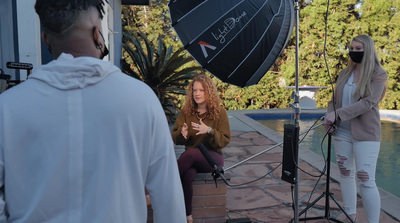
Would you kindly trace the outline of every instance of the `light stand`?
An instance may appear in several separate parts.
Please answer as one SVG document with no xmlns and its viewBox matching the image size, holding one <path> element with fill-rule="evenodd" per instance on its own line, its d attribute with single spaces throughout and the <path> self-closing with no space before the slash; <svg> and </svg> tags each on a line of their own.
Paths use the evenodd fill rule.
<svg viewBox="0 0 400 223">
<path fill-rule="evenodd" d="M 327 176 L 326 191 L 299 213 L 298 192 L 299 194 L 299 180 L 298 169 L 296 165 L 295 171 L 294 186 L 294 202 L 293 200 L 294 218 L 290 222 L 298 223 L 299 221 L 299 217 L 315 204 L 321 199 L 325 196 L 326 199 L 325 204 L 325 215 L 321 217 L 305 218 L 300 219 L 302 221 L 306 220 L 323 219 L 327 219 L 336 222 L 342 222 L 330 217 L 330 210 L 329 197 L 333 199 L 333 200 L 350 221 L 353 223 L 353 220 L 351 218 L 340 205 L 333 195 L 329 190 L 330 176 L 331 148 L 331 134 L 329 134 L 328 139 L 328 145 L 327 168 Z M 295 27 L 295 88 L 295 92 L 293 92 L 292 97 L 294 99 L 294 103 L 289 105 L 294 109 L 295 113 L 294 117 L 295 127 L 299 129 L 300 110 L 299 101 L 299 88 L 298 84 L 299 80 L 299 4 L 298 0 L 294 0 L 295 18 L 296 16 Z M 295 131 L 296 146 L 293 147 L 299 149 L 298 131 Z M 295 164 L 298 165 L 298 155 L 296 155 Z"/>
<path fill-rule="evenodd" d="M 298 84 L 299 80 L 299 5 L 298 0 L 294 0 L 295 18 L 295 92 L 291 95 L 294 99 L 294 103 L 289 105 L 294 109 L 295 113 L 294 118 L 295 123 L 295 127 L 299 129 L 300 108 L 299 103 L 299 88 Z M 299 218 L 298 212 L 299 208 L 298 197 L 299 189 L 298 180 L 299 182 L 298 175 L 298 168 L 295 168 L 295 175 L 296 177 L 293 184 L 294 184 L 294 199 L 293 203 L 294 215 L 294 219 L 295 223 L 298 223 L 298 216 Z M 296 137 L 295 135 L 296 142 L 296 146 L 294 147 L 298 149 L 299 141 L 298 142 L 299 135 L 299 131 L 296 131 Z M 296 156 L 296 158 L 295 163 L 298 164 L 298 156 Z"/>
<path fill-rule="evenodd" d="M 329 133 L 328 138 L 328 148 L 327 161 L 326 188 L 324 193 L 322 194 L 315 200 L 299 213 L 299 217 L 300 216 L 304 213 L 321 199 L 325 196 L 325 214 L 324 216 L 316 217 L 305 218 L 301 218 L 300 221 L 323 219 L 336 222 L 343 222 L 330 217 L 330 207 L 329 198 L 331 198 L 337 205 L 340 209 L 352 223 L 353 223 L 353 221 L 350 216 L 346 213 L 344 209 L 335 198 L 331 192 L 329 191 L 330 185 L 330 173 L 331 153 L 331 133 Z"/>
<path fill-rule="evenodd" d="M 326 186 L 326 191 L 321 195 L 313 202 L 309 205 L 302 211 L 299 214 L 299 202 L 298 204 L 299 196 L 298 197 L 299 189 L 299 182 L 298 167 L 295 168 L 295 175 L 296 177 L 293 183 L 294 185 L 294 202 L 293 200 L 294 217 L 291 222 L 299 223 L 299 217 L 323 197 L 326 196 L 325 209 L 325 216 L 321 217 L 311 218 L 304 218 L 300 219 L 301 221 L 310 219 L 326 219 L 331 220 L 337 222 L 342 222 L 335 219 L 330 218 L 329 209 L 330 211 L 329 201 L 328 199 L 330 196 L 339 207 L 350 221 L 353 222 L 348 215 L 329 191 L 330 173 L 330 167 L 331 145 L 331 134 L 329 134 L 328 141 L 327 181 Z M 295 0 L 294 4 L 296 21 L 295 22 L 295 63 L 295 91 L 292 96 L 294 99 L 294 103 L 290 105 L 295 111 L 294 119 L 295 123 L 295 127 L 299 127 L 300 110 L 299 101 L 299 88 L 298 84 L 299 80 L 299 5 L 298 0 Z M 299 143 L 298 138 L 298 130 L 297 132 L 296 141 L 297 145 L 293 148 L 298 148 Z M 298 156 L 296 156 L 295 164 L 299 165 L 298 164 Z"/>
</svg>

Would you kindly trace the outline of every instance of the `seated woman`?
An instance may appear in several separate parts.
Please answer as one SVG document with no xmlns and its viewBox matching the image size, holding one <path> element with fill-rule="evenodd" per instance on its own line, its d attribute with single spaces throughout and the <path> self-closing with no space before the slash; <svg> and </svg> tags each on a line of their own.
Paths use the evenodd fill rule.
<svg viewBox="0 0 400 223">
<path fill-rule="evenodd" d="M 201 143 L 207 148 L 210 154 L 216 162 L 218 166 L 223 166 L 224 162 L 224 158 L 222 153 L 223 149 L 230 141 L 230 129 L 228 116 L 224 108 L 220 106 L 221 100 L 218 94 L 216 86 L 208 76 L 204 75 L 200 75 L 195 77 L 189 85 L 186 95 L 186 99 L 181 112 L 178 117 L 172 131 L 172 137 L 175 144 L 185 146 L 185 150 L 178 160 L 178 165 L 184 194 L 186 210 L 187 222 L 189 223 L 193 222 L 192 213 L 192 202 L 193 192 L 192 183 L 197 173 L 210 173 L 214 170 L 207 161 L 197 147 Z"/>
</svg>

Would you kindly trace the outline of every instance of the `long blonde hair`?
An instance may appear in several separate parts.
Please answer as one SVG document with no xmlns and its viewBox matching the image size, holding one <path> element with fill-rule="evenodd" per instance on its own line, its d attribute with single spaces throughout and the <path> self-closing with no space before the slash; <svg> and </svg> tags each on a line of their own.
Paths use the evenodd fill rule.
<svg viewBox="0 0 400 223">
<path fill-rule="evenodd" d="M 375 70 L 379 67 L 381 67 L 377 54 L 375 47 L 374 42 L 370 36 L 364 35 L 359 36 L 355 37 L 351 40 L 356 42 L 363 43 L 364 49 L 364 53 L 363 58 L 360 65 L 361 67 L 359 80 L 355 92 L 358 92 L 361 97 L 364 98 L 372 94 L 372 90 L 371 81 Z M 339 76 L 337 83 L 338 84 L 342 82 L 348 78 L 354 70 L 357 64 L 350 59 L 349 58 L 348 64 L 344 71 L 344 74 Z"/>
<path fill-rule="evenodd" d="M 186 93 L 186 97 L 185 102 L 182 108 L 182 112 L 183 111 L 185 115 L 194 115 L 197 111 L 198 106 L 193 97 L 193 88 L 194 84 L 196 81 L 201 83 L 204 89 L 206 100 L 207 107 L 208 111 L 208 115 L 211 119 L 215 119 L 219 117 L 219 108 L 221 101 L 216 87 L 211 78 L 205 75 L 197 75 L 199 76 L 195 76 L 189 85 L 187 90 Z"/>
</svg>

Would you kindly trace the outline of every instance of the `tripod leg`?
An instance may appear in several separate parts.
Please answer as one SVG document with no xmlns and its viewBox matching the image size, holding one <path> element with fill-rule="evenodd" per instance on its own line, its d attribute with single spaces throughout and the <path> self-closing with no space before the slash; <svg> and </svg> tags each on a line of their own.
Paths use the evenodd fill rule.
<svg viewBox="0 0 400 223">
<path fill-rule="evenodd" d="M 351 219 L 351 218 L 346 212 L 344 209 L 335 198 L 331 192 L 329 195 L 336 204 L 345 215 L 349 220 L 353 223 L 353 219 Z"/>
<path fill-rule="evenodd" d="M 331 152 L 331 134 L 329 134 L 328 139 L 328 145 L 327 166 L 327 170 L 326 175 L 327 179 L 325 191 L 315 200 L 310 204 L 302 211 L 299 213 L 299 217 L 301 215 L 318 202 L 321 198 L 325 196 L 326 200 L 325 201 L 325 216 L 318 217 L 304 218 L 300 219 L 301 221 L 319 219 L 327 219 L 327 220 L 341 223 L 343 222 L 330 217 L 330 209 L 329 198 L 332 198 L 335 203 L 337 204 L 340 209 L 352 223 L 354 222 L 351 218 L 345 211 L 344 209 L 334 197 L 332 193 L 330 191 L 329 193 L 330 185 L 330 172 Z M 291 223 L 294 220 L 292 219 Z"/>
<path fill-rule="evenodd" d="M 299 217 L 300 216 L 304 213 L 310 208 L 313 206 L 321 199 L 325 196 L 325 193 L 322 194 L 310 204 L 309 205 L 308 204 L 306 208 L 299 213 Z"/>
<path fill-rule="evenodd" d="M 322 194 L 316 199 L 311 203 L 308 205 L 307 206 L 305 209 L 300 212 L 298 216 L 300 216 L 304 213 L 310 208 L 313 206 L 321 199 L 325 196 L 325 193 Z M 294 220 L 293 218 L 289 223 L 293 222 Z M 306 219 L 299 219 L 301 221 Z"/>
</svg>

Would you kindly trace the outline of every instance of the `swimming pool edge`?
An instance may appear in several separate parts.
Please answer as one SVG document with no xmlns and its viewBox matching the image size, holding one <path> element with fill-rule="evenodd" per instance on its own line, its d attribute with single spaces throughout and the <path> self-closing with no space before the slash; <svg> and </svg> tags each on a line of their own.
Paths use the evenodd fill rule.
<svg viewBox="0 0 400 223">
<path fill-rule="evenodd" d="M 273 130 L 265 126 L 257 121 L 253 119 L 248 116 L 250 114 L 291 114 L 295 111 L 289 108 L 287 109 L 268 109 L 246 110 L 242 110 L 228 111 L 228 115 L 236 118 L 243 124 L 243 128 L 249 131 L 249 129 L 253 129 L 276 143 L 281 143 L 283 139 L 281 135 Z M 397 219 L 400 219 L 400 212 L 397 210 L 400 203 L 400 198 L 399 198 L 384 190 L 378 187 L 381 197 L 381 209 L 387 214 Z M 325 163 L 321 156 L 301 146 L 300 147 L 299 158 L 321 171 L 324 167 Z M 386 110 L 380 110 L 381 117 L 384 119 L 393 119 L 400 120 L 400 111 Z M 331 161 L 331 171 L 330 175 L 333 180 L 338 181 L 339 177 L 339 172 L 336 164 Z M 302 114 L 326 114 L 326 108 L 319 108 L 321 109 L 306 110 L 302 110 L 300 114 L 300 119 Z"/>
</svg>

